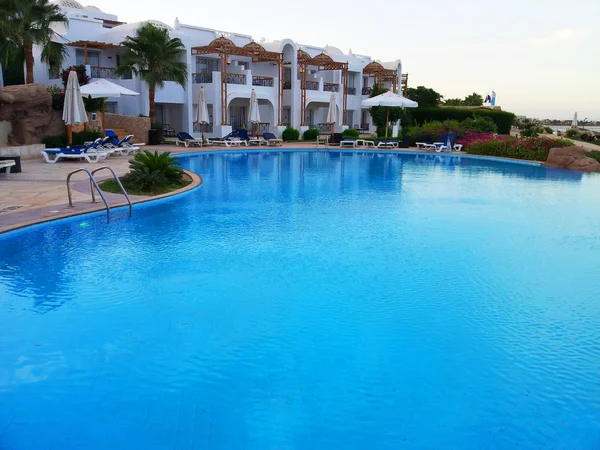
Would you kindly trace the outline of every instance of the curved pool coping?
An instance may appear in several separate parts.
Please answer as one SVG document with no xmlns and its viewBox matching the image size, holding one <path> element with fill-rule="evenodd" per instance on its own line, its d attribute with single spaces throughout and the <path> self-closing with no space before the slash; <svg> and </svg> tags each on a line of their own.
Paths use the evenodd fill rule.
<svg viewBox="0 0 600 450">
<path fill-rule="evenodd" d="M 30 231 L 45 226 L 50 222 L 62 223 L 78 219 L 88 218 L 106 214 L 106 208 L 100 204 L 97 208 L 85 211 L 69 212 L 51 217 L 45 217 L 24 222 L 15 225 L 4 230 L 0 231 L 0 237 L 17 234 L 21 232 Z M 136 196 L 130 196 L 132 205 L 136 205 L 137 209 L 167 201 L 174 197 L 179 197 L 189 193 L 193 190 L 201 185 L 203 181 L 200 175 L 190 171 L 184 170 L 187 175 L 191 177 L 192 181 L 191 183 L 180 189 L 148 198 L 135 198 Z M 124 211 L 129 207 L 127 201 L 121 201 L 113 205 L 110 205 L 111 212 Z"/>
<path fill-rule="evenodd" d="M 512 164 L 534 166 L 542 166 L 543 162 L 529 161 L 506 158 L 464 154 L 392 150 L 344 149 L 325 148 L 321 149 L 311 148 L 283 148 L 271 147 L 263 149 L 257 149 L 235 148 L 172 154 L 178 158 L 203 155 L 239 153 L 293 153 L 297 152 L 306 153 L 317 153 L 332 152 L 336 153 L 379 154 L 424 155 L 455 158 L 461 158 L 500 162 Z M 105 213 L 105 208 L 100 206 L 96 209 L 82 212 L 64 213 L 59 216 L 41 218 L 17 224 L 0 232 L 0 238 L 34 230 L 46 226 L 51 222 L 61 223 L 81 219 L 94 217 Z M 203 182 L 200 175 L 190 171 L 184 170 L 192 179 L 192 183 L 179 190 L 149 198 L 136 200 L 132 199 L 132 204 L 136 205 L 136 209 L 152 206 L 179 198 L 189 193 L 200 186 Z M 111 207 L 111 211 L 124 211 L 129 205 L 125 202 L 121 202 Z"/>
</svg>

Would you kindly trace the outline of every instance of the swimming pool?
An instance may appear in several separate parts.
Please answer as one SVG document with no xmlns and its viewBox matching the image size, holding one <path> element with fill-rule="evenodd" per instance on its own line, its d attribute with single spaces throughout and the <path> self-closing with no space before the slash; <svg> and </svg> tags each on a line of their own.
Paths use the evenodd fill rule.
<svg viewBox="0 0 600 450">
<path fill-rule="evenodd" d="M 597 448 L 600 444 L 600 276 L 600 212 L 597 201 L 600 177 L 511 163 L 432 155 L 281 152 L 202 155 L 181 158 L 183 166 L 202 175 L 204 185 L 170 201 L 135 207 L 132 220 L 123 213 L 107 224 L 104 216 L 83 217 L 0 236 L 0 448 L 254 449 L 541 448 Z"/>
</svg>

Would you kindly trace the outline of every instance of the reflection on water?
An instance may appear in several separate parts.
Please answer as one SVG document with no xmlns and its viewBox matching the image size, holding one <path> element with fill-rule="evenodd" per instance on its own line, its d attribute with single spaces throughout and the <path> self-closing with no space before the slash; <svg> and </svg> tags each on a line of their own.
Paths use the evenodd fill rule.
<svg viewBox="0 0 600 450">
<path fill-rule="evenodd" d="M 596 207 L 600 177 L 461 157 L 339 152 L 204 154 L 182 158 L 183 165 L 203 176 L 204 185 L 170 201 L 135 206 L 132 218 L 75 219 L 0 237 L 0 448 L 39 448 L 40 435 L 46 448 L 120 448 L 308 448 L 516 448 L 524 443 L 536 448 L 593 448 L 599 426 L 598 269 L 600 211 Z"/>
</svg>

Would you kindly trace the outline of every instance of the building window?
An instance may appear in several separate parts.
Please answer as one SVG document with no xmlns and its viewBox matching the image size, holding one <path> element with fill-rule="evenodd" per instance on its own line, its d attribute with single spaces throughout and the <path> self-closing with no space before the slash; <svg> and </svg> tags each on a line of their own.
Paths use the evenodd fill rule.
<svg viewBox="0 0 600 450">
<path fill-rule="evenodd" d="M 357 87 L 356 86 L 356 77 L 357 73 L 355 72 L 349 72 L 348 77 L 348 87 L 353 88 Z"/>
<path fill-rule="evenodd" d="M 212 58 L 196 57 L 196 72 L 199 73 L 207 72 L 211 73 L 215 71 L 219 71 L 219 60 Z"/>
<path fill-rule="evenodd" d="M 93 66 L 99 66 L 100 56 L 99 52 L 92 51 L 88 51 L 88 60 L 87 64 Z M 85 51 L 82 49 L 76 49 L 76 65 L 85 65 Z"/>
</svg>

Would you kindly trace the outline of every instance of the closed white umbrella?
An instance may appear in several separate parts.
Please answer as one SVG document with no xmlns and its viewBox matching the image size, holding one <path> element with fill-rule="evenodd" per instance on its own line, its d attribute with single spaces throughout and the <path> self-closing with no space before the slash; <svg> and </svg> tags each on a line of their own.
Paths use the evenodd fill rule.
<svg viewBox="0 0 600 450">
<path fill-rule="evenodd" d="M 104 79 L 99 79 L 81 87 L 81 94 L 85 97 L 97 98 L 120 97 L 124 95 L 127 96 L 136 96 L 140 94 L 117 84 Z M 105 128 L 105 102 L 103 99 L 102 124 L 103 131 Z"/>
<path fill-rule="evenodd" d="M 383 106 L 388 107 L 387 113 L 386 128 L 386 139 L 388 134 L 389 114 L 389 107 L 418 107 L 418 103 L 412 100 L 406 98 L 399 94 L 390 91 L 379 95 L 362 101 L 360 105 L 364 107 Z"/>
<path fill-rule="evenodd" d="M 335 124 L 337 120 L 336 113 L 336 105 L 335 94 L 331 93 L 328 109 L 326 121 L 326 123 L 332 124 L 332 134 L 333 132 L 333 124 Z"/>
<path fill-rule="evenodd" d="M 254 124 L 258 124 L 260 121 L 260 117 L 258 101 L 258 100 L 255 92 L 253 88 L 251 92 L 249 118 L 250 122 Z M 254 126 L 253 128 L 253 133 L 254 131 Z"/>
<path fill-rule="evenodd" d="M 204 125 L 209 122 L 209 117 L 206 99 L 204 88 L 205 87 L 201 86 L 199 92 L 197 108 L 196 112 L 195 123 L 199 123 L 202 124 L 202 140 L 204 140 Z"/>
<path fill-rule="evenodd" d="M 72 126 L 81 124 L 88 121 L 87 115 L 81 94 L 80 93 L 80 86 L 78 80 L 76 71 L 72 70 L 69 75 L 65 92 L 65 97 L 63 113 L 62 117 L 67 127 L 67 137 L 69 146 L 72 142 Z"/>
<path fill-rule="evenodd" d="M 578 124 L 577 112 L 575 112 L 574 115 L 571 126 L 573 128 L 577 128 Z"/>
</svg>

